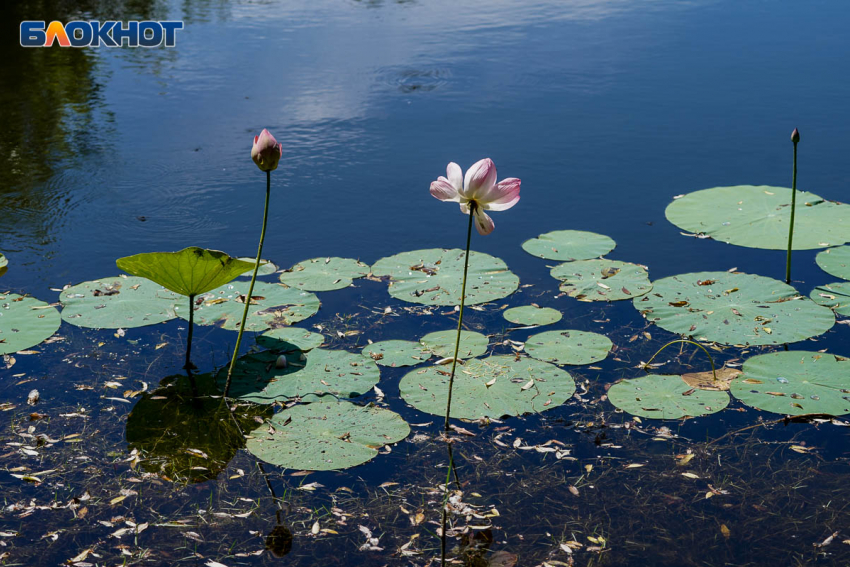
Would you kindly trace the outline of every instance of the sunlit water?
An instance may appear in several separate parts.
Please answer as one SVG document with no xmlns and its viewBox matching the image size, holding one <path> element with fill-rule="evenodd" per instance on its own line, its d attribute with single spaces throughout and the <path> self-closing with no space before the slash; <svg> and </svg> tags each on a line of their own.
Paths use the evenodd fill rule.
<svg viewBox="0 0 850 567">
<path fill-rule="evenodd" d="M 672 196 L 707 187 L 742 184 L 790 185 L 791 129 L 801 128 L 799 186 L 831 199 L 849 201 L 850 152 L 846 26 L 850 9 L 841 2 L 782 3 L 711 1 L 315 1 L 305 2 L 143 2 L 119 6 L 87 5 L 78 12 L 43 12 L 37 6 L 4 6 L 7 32 L 0 72 L 0 247 L 11 262 L 1 288 L 56 302 L 56 287 L 117 274 L 116 257 L 195 245 L 253 256 L 261 217 L 264 176 L 249 160 L 252 137 L 267 126 L 283 144 L 283 160 L 272 178 L 272 204 L 265 256 L 284 267 L 315 256 L 356 257 L 368 263 L 403 250 L 463 245 L 465 216 L 428 195 L 428 185 L 453 160 L 465 168 L 482 157 L 493 157 L 501 176 L 522 178 L 522 201 L 510 211 L 493 215 L 497 228 L 488 238 L 473 235 L 473 248 L 503 258 L 529 288 L 499 305 L 539 302 L 565 311 L 564 327 L 609 333 L 625 352 L 575 376 L 595 381 L 594 399 L 604 395 L 604 384 L 637 374 L 636 366 L 672 335 L 651 326 L 653 340 L 639 349 L 627 341 L 645 326 L 632 305 L 591 306 L 555 296 L 547 264 L 524 253 L 520 242 L 550 230 L 571 228 L 606 233 L 618 242 L 609 257 L 648 265 L 652 279 L 689 271 L 737 269 L 778 278 L 784 274 L 784 253 L 746 249 L 684 236 L 663 217 Z M 605 488 L 633 510 L 594 508 L 579 514 L 622 550 L 613 565 L 721 564 L 710 557 L 691 556 L 692 542 L 671 555 L 677 526 L 730 564 L 757 565 L 767 551 L 802 563 L 847 560 L 846 532 L 820 557 L 812 543 L 848 526 L 842 503 L 835 519 L 818 523 L 817 511 L 799 509 L 789 495 L 782 515 L 802 524 L 812 516 L 800 543 L 787 538 L 799 524 L 750 523 L 746 540 L 734 529 L 735 514 L 749 521 L 761 499 L 707 509 L 693 490 L 691 504 L 640 504 L 637 476 L 627 490 L 621 478 Z M 123 479 L 126 454 L 124 423 L 129 407 L 103 400 L 100 382 L 121 374 L 156 385 L 164 376 L 179 372 L 184 322 L 127 332 L 132 344 L 103 333 L 62 326 L 61 356 L 18 356 L 15 367 L 3 371 L 3 395 L 24 413 L 26 392 L 37 386 L 53 414 L 78 404 L 98 408 L 110 447 L 100 447 L 97 469 Z M 477 453 L 512 474 L 539 461 L 481 453 L 497 446 L 478 440 L 482 447 L 466 450 L 465 472 L 499 493 L 504 530 L 493 545 L 538 564 L 560 540 L 580 537 L 564 505 L 541 508 L 553 525 L 544 529 L 535 512 L 548 501 L 544 491 L 525 498 L 508 477 L 474 473 Z M 110 18 L 184 19 L 176 49 L 22 50 L 15 40 L 20 19 Z M 452 316 L 404 317 L 377 326 L 373 310 L 402 307 L 378 282 L 360 282 L 353 289 L 320 294 L 323 309 L 315 319 L 331 330 L 366 329 L 364 335 L 338 346 L 392 338 L 412 339 L 453 325 Z M 332 489 L 360 482 L 364 495 L 385 481 L 437 484 L 444 469 L 433 469 L 442 451 L 405 443 L 389 456 L 348 473 L 309 476 Z M 435 551 L 432 540 L 423 556 L 388 558 L 413 532 L 387 539 L 386 555 L 358 552 L 360 518 L 340 540 L 298 539 L 293 564 L 423 564 Z M 40 556 L 42 531 L 68 529 L 74 514 L 29 516 L 29 525 L 8 509 L 0 517 L 8 530 L 31 529 L 19 561 L 63 562 L 116 530 L 77 530 Z M 572 421 L 593 421 L 593 412 L 574 406 L 512 423 L 527 440 L 563 439 L 581 460 L 599 456 L 607 434 L 624 446 L 622 432 L 575 436 Z M 764 436 L 764 443 L 785 443 L 799 433 L 820 446 L 832 469 L 817 472 L 825 479 L 846 472 L 846 435 L 805 427 Z M 212 482 L 175 497 L 165 489 L 146 506 L 174 516 L 238 494 Z M 686 426 L 681 432 L 700 442 L 757 422 L 760 413 L 733 410 Z M 196 361 L 205 371 L 224 364 L 234 339 L 227 331 L 205 328 L 196 333 Z M 275 510 L 266 502 L 254 524 L 207 528 L 207 541 L 225 532 L 240 552 L 262 547 L 247 530 L 268 530 Z M 802 294 L 832 279 L 814 265 L 814 251 L 795 254 L 794 282 Z M 381 383 L 391 407 L 415 423 L 433 420 L 397 400 L 399 370 L 389 370 Z M 825 338 L 798 347 L 848 354 L 846 326 L 838 324 Z M 753 461 L 752 492 L 770 493 L 760 458 L 776 449 L 738 453 L 738 464 Z M 224 544 L 201 546 L 206 557 L 229 564 L 274 563 L 270 555 L 229 558 Z M 498 311 L 471 314 L 469 324 L 484 332 L 501 333 L 506 325 Z M 53 488 L 64 502 L 89 486 L 76 476 Z M 833 511 L 830 479 L 811 497 L 813 509 Z M 386 507 L 388 532 L 410 522 L 393 523 L 398 506 L 423 507 L 426 497 Z M 681 450 L 648 448 L 641 440 L 622 459 Z M 104 519 L 123 514 L 152 522 L 142 507 L 102 512 Z M 149 560 L 166 564 L 193 553 L 189 548 Z M 608 564 L 604 553 L 581 555 L 577 564 Z M 624 520 L 641 509 L 656 510 L 638 526 Z M 584 470 L 575 463 L 559 473 L 574 483 Z M 230 467 L 252 471 L 253 460 L 241 453 Z M 25 497 L 51 500 L 43 487 L 24 489 Z M 261 498 L 265 489 L 257 478 L 246 495 Z M 309 510 L 331 500 L 324 494 L 302 504 Z M 309 532 L 314 518 L 302 512 L 299 530 Z M 21 463 L 16 453 L 1 463 L 9 470 Z M 94 392 L 73 389 L 87 380 L 97 387 Z M 405 477 L 406 460 L 422 465 Z M 794 485 L 790 472 L 775 483 Z M 561 486 L 555 500 L 573 497 Z M 19 492 L 21 480 L 2 479 Z M 665 533 L 647 528 L 653 518 Z M 732 524 L 731 538 L 718 529 Z"/>
</svg>

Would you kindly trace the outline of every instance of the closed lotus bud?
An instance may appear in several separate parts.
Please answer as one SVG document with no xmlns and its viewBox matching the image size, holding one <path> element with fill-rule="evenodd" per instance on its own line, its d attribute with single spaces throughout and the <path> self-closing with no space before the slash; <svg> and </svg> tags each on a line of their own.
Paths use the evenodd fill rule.
<svg viewBox="0 0 850 567">
<path fill-rule="evenodd" d="M 276 360 L 275 365 L 276 369 L 286 369 L 288 366 L 288 362 L 285 356 L 286 355 L 280 355 Z"/>
<path fill-rule="evenodd" d="M 791 136 L 791 141 L 796 144 L 800 141 L 800 134 L 797 128 L 795 128 Z"/>
<path fill-rule="evenodd" d="M 271 134 L 267 129 L 264 129 L 259 136 L 255 136 L 251 154 L 252 159 L 262 171 L 272 171 L 276 169 L 282 154 L 282 147 Z"/>
</svg>

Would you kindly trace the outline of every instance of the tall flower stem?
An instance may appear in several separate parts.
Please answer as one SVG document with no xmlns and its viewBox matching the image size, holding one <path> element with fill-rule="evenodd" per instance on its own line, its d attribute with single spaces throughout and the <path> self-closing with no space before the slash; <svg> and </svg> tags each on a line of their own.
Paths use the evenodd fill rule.
<svg viewBox="0 0 850 567">
<path fill-rule="evenodd" d="M 253 293 L 254 286 L 256 280 L 261 259 L 265 236 L 268 216 L 270 196 L 270 179 L 271 171 L 266 171 L 267 177 L 267 182 L 264 212 L 261 234 L 254 268 L 248 292 L 244 302 L 245 304 L 239 329 L 235 347 L 229 367 L 224 392 L 224 397 L 228 397 L 232 375 L 239 352 Z"/>
<path fill-rule="evenodd" d="M 470 252 L 471 235 L 476 204 L 473 200 L 470 204 L 465 258 L 461 294 L 461 299 L 456 342 L 450 377 L 444 428 L 447 432 L 451 429 L 449 424 L 451 407 L 453 386 L 459 352 L 465 301 L 465 292 Z"/>
<path fill-rule="evenodd" d="M 195 295 L 189 295 L 189 317 L 188 330 L 186 354 L 186 361 L 184 367 L 187 370 L 191 370 L 193 366 L 190 359 L 191 353 L 192 342 L 194 322 L 194 301 Z"/>
<path fill-rule="evenodd" d="M 791 263 L 792 245 L 794 225 L 796 204 L 797 161 L 797 152 L 798 136 L 795 140 L 792 136 L 793 146 L 793 163 L 792 186 L 792 207 L 790 220 L 788 242 L 786 262 L 786 283 L 791 284 Z"/>
</svg>

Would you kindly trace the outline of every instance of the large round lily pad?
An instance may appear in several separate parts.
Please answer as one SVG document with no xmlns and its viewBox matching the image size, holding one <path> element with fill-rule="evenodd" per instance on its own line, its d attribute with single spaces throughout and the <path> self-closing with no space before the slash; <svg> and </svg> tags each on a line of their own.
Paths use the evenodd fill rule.
<svg viewBox="0 0 850 567">
<path fill-rule="evenodd" d="M 610 402 L 616 407 L 636 416 L 658 419 L 678 419 L 686 416 L 695 417 L 715 413 L 727 407 L 730 398 L 725 391 L 712 391 L 693 388 L 687 384 L 678 375 L 650 375 L 619 382 L 610 387 L 607 394 Z"/>
<path fill-rule="evenodd" d="M 603 256 L 615 248 L 616 244 L 614 240 L 607 236 L 591 232 L 571 230 L 558 230 L 542 234 L 536 238 L 525 241 L 521 247 L 528 253 L 541 258 L 562 261 L 570 261 L 590 259 Z"/>
<path fill-rule="evenodd" d="M 532 326 L 536 326 L 552 324 L 559 321 L 562 317 L 561 312 L 556 309 L 545 307 L 540 307 L 529 305 L 507 309 L 503 315 L 506 320 L 521 325 Z"/>
<path fill-rule="evenodd" d="M 669 221 L 685 231 L 709 236 L 716 240 L 745 247 L 780 250 L 786 250 L 791 209 L 792 189 L 779 187 L 742 185 L 730 187 L 719 187 L 693 192 L 673 201 L 667 208 L 665 213 Z M 797 191 L 793 244 L 795 250 L 813 249 L 844 244 L 850 240 L 850 206 L 825 200 L 814 193 Z"/>
<path fill-rule="evenodd" d="M 460 305 L 465 251 L 458 249 L 445 250 L 439 249 L 428 249 L 401 253 L 378 260 L 372 267 L 372 275 L 380 277 L 390 277 L 389 292 L 394 298 L 414 303 L 441 306 Z M 504 298 L 516 291 L 519 285 L 519 278 L 511 272 L 503 261 L 487 254 L 472 251 L 470 256 L 465 301 L 467 305 L 479 304 Z"/>
<path fill-rule="evenodd" d="M 797 342 L 824 333 L 835 324 L 833 312 L 799 295 L 794 288 L 778 280 L 751 274 L 720 272 L 696 272 L 655 280 L 653 292 L 634 301 L 634 305 L 648 320 L 669 331 L 701 340 L 727 344 L 767 345 Z"/>
<path fill-rule="evenodd" d="M 850 246 L 842 246 L 840 247 L 830 248 L 826 250 L 819 252 L 816 257 L 816 264 L 823 270 L 833 276 L 846 280 L 850 280 Z"/>
<path fill-rule="evenodd" d="M 457 337 L 457 330 L 447 330 L 429 333 L 420 339 L 421 344 L 437 356 L 443 358 L 454 357 Z M 471 331 L 462 330 L 459 350 L 457 355 L 459 359 L 478 357 L 486 353 L 489 342 L 488 338 L 483 334 Z"/>
<path fill-rule="evenodd" d="M 572 330 L 560 330 L 540 333 L 529 337 L 525 344 L 525 351 L 533 358 L 560 365 L 582 365 L 596 362 L 605 359 L 613 346 L 612 342 L 606 336 L 596 333 Z"/>
<path fill-rule="evenodd" d="M 323 401 L 293 407 L 277 414 L 268 422 L 251 432 L 247 445 L 248 451 L 262 460 L 285 468 L 303 470 L 338 470 L 353 467 L 366 462 L 378 455 L 378 449 L 388 444 L 399 442 L 409 435 L 411 429 L 397 413 L 376 407 L 363 407 L 347 402 Z"/>
<path fill-rule="evenodd" d="M 305 357 L 298 351 L 283 354 L 287 361 L 284 368 L 277 368 L 278 354 L 267 351 L 243 356 L 237 362 L 232 377 L 230 396 L 261 404 L 287 400 L 298 397 L 307 402 L 319 400 L 329 397 L 352 398 L 367 392 L 379 381 L 380 371 L 375 362 L 358 354 L 337 350 L 313 349 Z M 226 383 L 227 371 L 226 366 L 218 373 L 217 380 L 222 389 Z"/>
<path fill-rule="evenodd" d="M 368 265 L 353 259 L 347 258 L 330 257 L 326 258 L 316 258 L 300 262 L 280 275 L 280 281 L 288 286 L 309 291 L 328 291 L 342 289 L 351 285 L 353 280 L 368 275 L 370 269 Z"/>
<path fill-rule="evenodd" d="M 372 343 L 363 348 L 362 354 L 374 360 L 380 365 L 392 367 L 396 367 L 411 366 L 419 364 L 431 358 L 432 354 L 421 344 L 416 342 L 401 340 L 389 340 Z"/>
<path fill-rule="evenodd" d="M 505 416 L 515 416 L 552 409 L 566 402 L 575 393 L 575 384 L 570 374 L 554 365 L 529 358 L 500 355 L 482 359 L 472 359 L 457 367 L 452 398 L 451 418 L 476 419 L 483 417 L 498 418 Z M 447 401 L 449 378 L 446 368 L 431 367 L 422 370 L 412 371 L 403 377 L 399 386 L 401 394 L 405 401 L 421 411 L 437 415 L 444 415 Z"/>
<path fill-rule="evenodd" d="M 614 301 L 634 298 L 645 294 L 652 289 L 646 269 L 640 265 L 607 259 L 567 262 L 554 267 L 550 273 L 555 278 L 561 280 L 560 290 L 577 299 L 585 301 Z"/>
<path fill-rule="evenodd" d="M 831 308 L 836 313 L 847 316 L 850 315 L 850 281 L 838 282 L 816 287 L 810 294 L 811 299 L 818 304 Z"/>
<path fill-rule="evenodd" d="M 187 304 L 187 300 L 146 278 L 132 276 L 128 277 L 111 277 L 82 283 L 63 290 L 60 295 L 60 300 L 63 305 L 62 319 L 76 326 L 90 328 L 133 328 L 165 322 L 176 317 L 176 308 L 178 304 Z"/>
<path fill-rule="evenodd" d="M 315 294 L 297 289 L 263 282 L 256 282 L 246 324 L 246 330 L 259 331 L 291 325 L 312 316 L 318 311 L 320 303 Z M 199 296 L 203 301 L 195 310 L 194 320 L 196 324 L 207 325 L 216 325 L 229 330 L 238 330 L 244 308 L 244 300 L 251 282 L 245 281 L 236 281 Z M 188 308 L 179 304 L 176 310 L 178 316 L 188 320 Z"/>
<path fill-rule="evenodd" d="M 838 416 L 850 413 L 850 361 L 830 354 L 804 351 L 782 351 L 752 357 L 745 361 L 742 374 L 732 382 L 730 390 L 735 397 L 751 407 L 779 414 L 796 415 L 820 413 Z"/>
<path fill-rule="evenodd" d="M 266 348 L 278 351 L 291 351 L 298 350 L 306 352 L 314 348 L 318 348 L 324 343 L 325 339 L 324 335 L 300 328 L 294 327 L 282 327 L 267 331 L 257 337 L 257 343 Z"/>
<path fill-rule="evenodd" d="M 59 328 L 61 324 L 61 319 L 58 311 L 46 303 L 31 297 L 14 294 L 0 294 L 0 355 L 12 353 L 30 348 L 42 342 L 54 334 Z"/>
</svg>

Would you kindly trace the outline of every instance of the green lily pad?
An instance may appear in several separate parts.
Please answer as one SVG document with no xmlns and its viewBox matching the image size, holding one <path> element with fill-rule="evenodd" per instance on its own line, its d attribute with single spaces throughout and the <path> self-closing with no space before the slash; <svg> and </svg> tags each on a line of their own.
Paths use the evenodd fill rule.
<svg viewBox="0 0 850 567">
<path fill-rule="evenodd" d="M 176 304 L 187 300 L 144 277 L 126 277 L 120 276 L 85 282 L 63 290 L 60 295 L 60 300 L 63 306 L 62 319 L 75 326 L 99 329 L 133 328 L 156 324 L 176 318 Z"/>
<path fill-rule="evenodd" d="M 280 281 L 287 286 L 309 291 L 328 291 L 342 289 L 351 285 L 354 280 L 368 275 L 370 269 L 368 265 L 353 259 L 333 257 L 331 258 L 316 258 L 300 262 L 280 275 Z"/>
<path fill-rule="evenodd" d="M 645 294 L 652 289 L 646 269 L 640 265 L 607 259 L 587 260 L 563 263 L 553 268 L 550 273 L 555 278 L 561 280 L 560 290 L 577 299 L 584 301 L 614 301 L 634 298 Z"/>
<path fill-rule="evenodd" d="M 277 266 L 273 263 L 267 260 L 261 260 L 260 266 L 258 270 L 258 276 L 265 276 L 273 274 L 278 270 Z M 237 259 L 240 261 L 246 262 L 252 265 L 251 269 L 241 274 L 240 277 L 252 277 L 253 273 L 253 265 L 256 261 L 255 258 L 249 257 L 241 257 Z"/>
<path fill-rule="evenodd" d="M 177 252 L 164 252 L 144 253 L 118 259 L 116 263 L 119 268 L 132 275 L 147 278 L 176 293 L 186 296 L 195 296 L 205 293 L 228 283 L 245 271 L 253 268 L 253 261 L 250 263 L 235 259 L 223 252 L 195 247 L 189 247 Z"/>
<path fill-rule="evenodd" d="M 541 308 L 531 305 L 507 309 L 503 314 L 504 318 L 509 321 L 520 325 L 531 326 L 549 325 L 558 322 L 562 317 L 561 312 L 555 309 L 546 307 Z"/>
<path fill-rule="evenodd" d="M 4 275 L 7 271 L 8 267 L 8 261 L 6 257 L 1 253 L 0 254 L 0 276 Z"/>
<path fill-rule="evenodd" d="M 616 245 L 615 241 L 607 236 L 591 232 L 571 230 L 560 230 L 542 234 L 536 238 L 525 241 L 521 247 L 528 253 L 541 258 L 562 261 L 568 261 L 583 260 L 601 257 L 613 250 Z"/>
<path fill-rule="evenodd" d="M 457 330 L 447 330 L 429 333 L 420 339 L 421 344 L 425 346 L 432 353 L 441 358 L 454 357 L 457 335 Z M 478 357 L 486 353 L 489 342 L 488 338 L 484 335 L 476 332 L 462 330 L 458 358 L 461 359 Z"/>
<path fill-rule="evenodd" d="M 291 325 L 308 318 L 318 311 L 320 304 L 318 299 L 313 293 L 264 282 L 256 282 L 254 287 L 252 301 L 246 321 L 246 331 L 259 331 Z M 244 308 L 244 299 L 250 286 L 250 281 L 236 281 L 201 295 L 203 302 L 195 308 L 194 323 L 202 325 L 216 325 L 229 330 L 238 330 Z M 188 320 L 188 309 L 182 306 L 177 306 L 176 311 L 178 316 Z"/>
<path fill-rule="evenodd" d="M 648 320 L 669 331 L 701 340 L 727 344 L 767 345 L 797 342 L 824 333 L 834 325 L 835 319 L 831 311 L 799 295 L 794 288 L 778 280 L 750 274 L 721 272 L 697 272 L 668 277 L 655 281 L 653 292 L 634 301 L 634 305 Z"/>
<path fill-rule="evenodd" d="M 838 282 L 816 287 L 810 294 L 811 299 L 816 303 L 830 308 L 836 313 L 847 316 L 850 315 L 850 282 L 846 281 L 844 282 Z"/>
<path fill-rule="evenodd" d="M 715 413 L 727 407 L 730 400 L 727 392 L 695 389 L 688 385 L 677 375 L 650 375 L 619 382 L 611 386 L 608 391 L 608 400 L 616 407 L 630 414 L 646 418 L 661 419 L 677 419 L 688 416 L 695 417 Z"/>
<path fill-rule="evenodd" d="M 166 378 L 158 389 L 143 394 L 127 418 L 126 435 L 129 450 L 137 449 L 140 453 L 140 467 L 145 471 L 164 474 L 171 479 L 196 483 L 215 479 L 226 467 L 245 442 L 240 430 L 249 431 L 256 426 L 255 418 L 268 418 L 273 414 L 269 406 L 238 407 L 231 416 L 211 375 L 202 373 L 191 378 L 180 375 Z"/>
<path fill-rule="evenodd" d="M 411 366 L 419 364 L 431 358 L 432 354 L 421 344 L 416 342 L 400 340 L 388 340 L 373 343 L 363 348 L 362 354 L 367 357 L 374 360 L 380 365 L 392 367 L 396 367 Z"/>
<path fill-rule="evenodd" d="M 282 327 L 267 331 L 256 338 L 258 344 L 266 348 L 278 351 L 291 351 L 298 350 L 305 352 L 319 347 L 324 343 L 325 339 L 324 335 L 300 328 L 294 327 Z"/>
<path fill-rule="evenodd" d="M 786 251 L 792 194 L 791 188 L 743 185 L 730 187 L 719 187 L 693 192 L 673 201 L 667 208 L 665 213 L 668 220 L 680 228 L 689 232 L 709 236 L 713 239 L 745 247 Z M 850 206 L 825 200 L 817 195 L 807 192 L 797 191 L 793 246 L 795 250 L 813 249 L 839 245 L 850 241 Z"/>
<path fill-rule="evenodd" d="M 427 249 L 401 253 L 378 260 L 372 267 L 372 275 L 379 277 L 391 277 L 388 291 L 390 295 L 403 301 L 434 306 L 452 306 L 460 304 L 465 254 L 464 250 Z M 465 304 L 471 305 L 484 303 L 504 298 L 516 291 L 519 285 L 519 278 L 511 272 L 503 261 L 487 254 L 472 251 L 470 255 Z"/>
<path fill-rule="evenodd" d="M 549 331 L 530 336 L 525 343 L 525 353 L 534 358 L 560 365 L 582 365 L 597 362 L 605 359 L 613 346 L 612 342 L 605 336 L 597 333 L 572 330 L 563 331 Z"/>
<path fill-rule="evenodd" d="M 458 367 L 455 378 L 452 401 L 451 417 L 474 420 L 483 417 L 497 418 L 540 412 L 556 407 L 566 402 L 575 393 L 575 383 L 569 373 L 552 364 L 525 357 L 518 360 L 513 356 L 498 355 L 483 359 L 472 359 Z M 425 369 L 412 371 L 403 377 L 399 385 L 401 395 L 407 403 L 424 412 L 439 415 L 445 415 L 448 391 L 449 379 L 444 368 L 430 367 Z"/>
<path fill-rule="evenodd" d="M 816 257 L 816 262 L 819 267 L 830 275 L 846 280 L 850 280 L 850 246 L 842 246 L 840 247 L 830 248 L 826 250 L 819 252 Z"/>
<path fill-rule="evenodd" d="M 367 392 L 379 381 L 380 371 L 375 362 L 358 354 L 337 350 L 313 349 L 305 357 L 299 352 L 290 352 L 283 355 L 287 361 L 286 368 L 276 368 L 278 354 L 267 351 L 246 355 L 239 359 L 234 369 L 229 396 L 261 404 L 287 400 L 299 397 L 306 402 L 321 400 L 329 395 L 339 398 L 352 398 Z M 226 366 L 219 373 L 217 378 L 221 389 L 226 382 L 227 370 Z"/>
<path fill-rule="evenodd" d="M 58 330 L 61 324 L 61 319 L 58 311 L 46 303 L 31 297 L 14 294 L 0 294 L 0 355 L 12 353 L 28 349 L 46 340 Z"/>
<path fill-rule="evenodd" d="M 347 402 L 326 401 L 295 406 L 277 414 L 268 422 L 251 432 L 247 445 L 248 451 L 263 461 L 289 469 L 306 470 L 340 470 L 363 464 L 378 455 L 378 448 L 401 441 L 409 435 L 411 429 L 397 413 L 376 407 L 363 407 Z"/>
<path fill-rule="evenodd" d="M 785 415 L 798 415 L 814 413 L 822 413 L 838 416 L 850 413 L 850 363 L 847 359 L 824 353 L 800 351 L 782 351 L 755 356 L 745 361 L 742 374 L 732 382 L 730 390 L 735 397 L 747 405 L 762 410 Z"/>
</svg>

